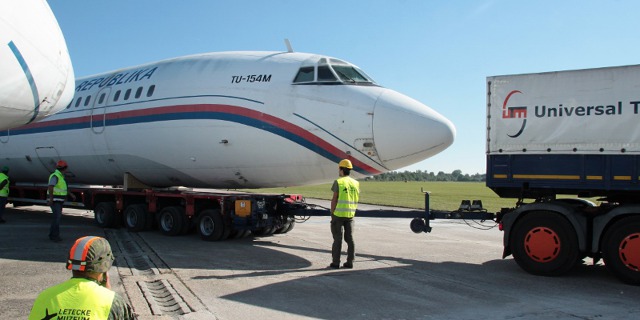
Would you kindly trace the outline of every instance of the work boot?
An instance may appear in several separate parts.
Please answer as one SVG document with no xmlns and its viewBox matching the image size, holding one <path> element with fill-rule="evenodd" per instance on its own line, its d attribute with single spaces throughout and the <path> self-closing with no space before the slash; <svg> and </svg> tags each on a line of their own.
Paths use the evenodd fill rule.
<svg viewBox="0 0 640 320">
<path fill-rule="evenodd" d="M 340 268 L 339 264 L 331 263 L 329 266 L 329 267 L 334 269 L 338 269 Z"/>
<path fill-rule="evenodd" d="M 353 269 L 353 264 L 349 262 L 347 262 L 343 264 L 343 268 L 352 269 Z"/>
</svg>

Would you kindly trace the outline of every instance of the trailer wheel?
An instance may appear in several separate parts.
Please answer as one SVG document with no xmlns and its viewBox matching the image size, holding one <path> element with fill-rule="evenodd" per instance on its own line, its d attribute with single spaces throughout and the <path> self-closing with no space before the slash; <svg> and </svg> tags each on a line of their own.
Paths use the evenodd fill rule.
<svg viewBox="0 0 640 320">
<path fill-rule="evenodd" d="M 183 234 L 188 227 L 188 220 L 186 216 L 182 207 L 173 206 L 162 209 L 159 215 L 159 227 L 162 233 L 169 236 L 174 236 L 178 235 Z"/>
<path fill-rule="evenodd" d="M 262 227 L 251 231 L 252 234 L 259 237 L 262 236 L 270 236 L 274 234 L 276 230 L 276 227 L 274 226 L 270 226 L 268 227 Z"/>
<path fill-rule="evenodd" d="M 283 233 L 287 233 L 291 231 L 295 226 L 296 222 L 293 217 L 292 219 L 291 217 L 291 221 L 287 229 L 282 232 Z"/>
<path fill-rule="evenodd" d="M 200 234 L 202 239 L 208 241 L 217 241 L 226 239 L 229 235 L 231 231 L 231 228 L 227 227 L 224 223 L 222 216 L 219 210 L 215 209 L 210 209 L 208 210 L 204 210 L 200 215 L 198 227 Z"/>
<path fill-rule="evenodd" d="M 97 225 L 103 228 L 109 228 L 117 226 L 117 215 L 116 204 L 113 202 L 100 202 L 95 206 L 94 211 L 94 220 L 96 221 Z"/>
<path fill-rule="evenodd" d="M 242 230 L 237 232 L 239 233 L 233 237 L 235 238 L 233 239 L 240 239 L 248 237 L 250 234 L 251 236 L 251 231 L 249 230 Z"/>
<path fill-rule="evenodd" d="M 130 204 L 124 211 L 124 221 L 127 228 L 132 231 L 142 231 L 150 229 L 151 223 L 153 221 L 149 221 L 149 217 L 146 204 Z"/>
<path fill-rule="evenodd" d="M 514 225 L 510 242 L 514 258 L 520 267 L 531 274 L 547 276 L 557 276 L 566 273 L 576 265 L 579 259 L 578 241 L 576 233 L 570 222 L 560 215 L 550 212 L 541 211 L 529 213 Z"/>
<path fill-rule="evenodd" d="M 295 224 L 295 221 L 293 217 L 287 216 L 285 219 L 285 221 L 280 228 L 277 228 L 274 233 L 277 234 L 283 234 L 288 232 L 292 229 L 294 224 Z"/>
<path fill-rule="evenodd" d="M 606 267 L 617 277 L 625 283 L 636 285 L 640 285 L 640 217 L 635 216 L 623 219 L 616 222 L 608 229 L 603 237 L 602 245 L 603 257 Z"/>
</svg>

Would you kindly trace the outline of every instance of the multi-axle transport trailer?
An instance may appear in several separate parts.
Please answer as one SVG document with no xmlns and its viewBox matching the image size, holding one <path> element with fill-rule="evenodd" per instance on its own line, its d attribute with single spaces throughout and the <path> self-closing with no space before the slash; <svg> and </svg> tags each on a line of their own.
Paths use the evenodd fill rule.
<svg viewBox="0 0 640 320">
<path fill-rule="evenodd" d="M 261 235 L 289 232 L 295 225 L 294 216 L 289 213 L 300 206 L 301 195 L 289 195 L 256 194 L 225 191 L 196 191 L 176 189 L 145 189 L 129 190 L 121 188 L 89 187 L 71 186 L 69 191 L 76 196 L 76 201 L 66 201 L 64 206 L 93 210 L 96 223 L 102 227 L 115 227 L 124 226 L 133 231 L 144 231 L 157 227 L 163 234 L 172 236 L 184 234 L 195 228 L 204 240 L 215 241 L 226 239 L 230 237 L 243 237 L 250 233 Z M 11 186 L 11 200 L 15 206 L 30 204 L 46 204 L 46 186 L 30 185 Z"/>
</svg>

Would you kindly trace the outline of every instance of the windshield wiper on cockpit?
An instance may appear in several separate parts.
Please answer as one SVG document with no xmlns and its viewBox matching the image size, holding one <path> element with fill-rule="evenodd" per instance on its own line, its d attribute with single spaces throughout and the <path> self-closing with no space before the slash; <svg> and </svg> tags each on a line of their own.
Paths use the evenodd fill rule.
<svg viewBox="0 0 640 320">
<path fill-rule="evenodd" d="M 344 73 L 337 69 L 334 69 L 335 72 L 340 76 L 342 80 L 345 80 L 351 83 L 356 83 L 356 81 Z"/>
</svg>

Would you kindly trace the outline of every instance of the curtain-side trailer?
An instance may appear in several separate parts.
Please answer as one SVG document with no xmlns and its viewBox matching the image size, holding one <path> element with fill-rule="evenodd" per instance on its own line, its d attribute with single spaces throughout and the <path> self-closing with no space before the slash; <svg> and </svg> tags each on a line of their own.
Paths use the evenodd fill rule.
<svg viewBox="0 0 640 320">
<path fill-rule="evenodd" d="M 602 258 L 608 269 L 624 282 L 640 285 L 640 65 L 618 67 L 487 77 L 487 185 L 501 197 L 518 199 L 516 208 L 504 208 L 498 216 L 504 235 L 504 256 L 512 255 L 520 267 L 533 274 L 544 275 L 559 275 L 567 272 L 586 257 L 592 257 L 596 261 Z"/>
</svg>

